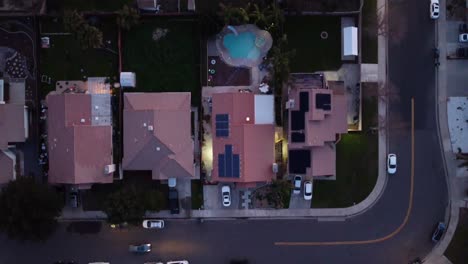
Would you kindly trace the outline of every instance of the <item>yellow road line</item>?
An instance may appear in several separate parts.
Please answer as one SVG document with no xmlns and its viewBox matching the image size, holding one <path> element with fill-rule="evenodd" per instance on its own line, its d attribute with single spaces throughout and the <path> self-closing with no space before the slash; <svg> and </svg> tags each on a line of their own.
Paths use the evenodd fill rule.
<svg viewBox="0 0 468 264">
<path fill-rule="evenodd" d="M 410 214 L 412 210 L 413 203 L 414 181 L 414 98 L 411 98 L 411 167 L 410 190 L 409 203 L 404 220 L 399 227 L 389 234 L 383 237 L 375 239 L 369 240 L 342 241 L 318 242 L 275 242 L 274 245 L 279 246 L 322 246 L 345 245 L 351 245 L 370 244 L 375 243 L 382 242 L 391 238 L 398 234 L 405 226 L 409 219 Z"/>
</svg>

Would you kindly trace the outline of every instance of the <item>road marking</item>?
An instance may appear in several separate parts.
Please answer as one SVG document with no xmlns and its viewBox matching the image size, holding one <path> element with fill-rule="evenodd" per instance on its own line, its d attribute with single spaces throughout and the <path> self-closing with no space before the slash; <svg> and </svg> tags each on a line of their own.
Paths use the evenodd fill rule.
<svg viewBox="0 0 468 264">
<path fill-rule="evenodd" d="M 342 241 L 316 242 L 275 242 L 274 245 L 277 246 L 322 246 L 345 245 L 356 245 L 377 243 L 382 242 L 391 238 L 398 234 L 405 226 L 407 223 L 412 210 L 413 203 L 414 181 L 414 98 L 411 98 L 411 166 L 410 189 L 409 203 L 405 217 L 403 221 L 398 228 L 389 234 L 383 237 L 375 239 L 369 240 Z"/>
</svg>

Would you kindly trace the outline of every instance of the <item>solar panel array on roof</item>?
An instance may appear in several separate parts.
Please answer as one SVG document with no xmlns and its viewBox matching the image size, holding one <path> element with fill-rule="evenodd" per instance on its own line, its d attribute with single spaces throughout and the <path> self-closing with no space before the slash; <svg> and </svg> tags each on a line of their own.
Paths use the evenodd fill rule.
<svg viewBox="0 0 468 264">
<path fill-rule="evenodd" d="M 239 178 L 240 176 L 240 158 L 239 154 L 233 154 L 233 149 L 232 145 L 225 145 L 225 154 L 218 154 L 218 173 L 219 177 L 224 177 Z"/>
<path fill-rule="evenodd" d="M 229 135 L 229 115 L 227 114 L 217 114 L 215 118 L 216 123 L 215 125 L 216 133 L 216 137 L 228 137 Z"/>
<path fill-rule="evenodd" d="M 323 94 L 317 93 L 315 97 L 316 103 L 316 108 L 319 109 L 327 110 L 331 110 L 331 95 L 329 94 Z"/>
<path fill-rule="evenodd" d="M 299 110 L 297 111 L 291 111 L 291 130 L 301 130 L 305 129 L 305 112 L 309 112 L 309 93 L 307 92 L 300 92 L 299 97 Z"/>
</svg>

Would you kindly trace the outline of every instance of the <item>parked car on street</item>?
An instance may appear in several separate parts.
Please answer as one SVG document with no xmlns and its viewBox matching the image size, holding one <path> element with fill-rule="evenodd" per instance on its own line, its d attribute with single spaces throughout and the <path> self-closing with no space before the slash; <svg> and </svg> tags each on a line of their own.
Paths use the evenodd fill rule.
<svg viewBox="0 0 468 264">
<path fill-rule="evenodd" d="M 463 34 L 459 34 L 459 42 L 468 42 L 468 33 L 461 33 Z"/>
<path fill-rule="evenodd" d="M 165 264 L 188 264 L 190 263 L 186 260 L 180 260 L 178 261 L 170 261 Z"/>
<path fill-rule="evenodd" d="M 129 251 L 133 253 L 147 253 L 151 251 L 151 244 L 147 243 L 146 244 L 134 245 L 129 245 Z"/>
<path fill-rule="evenodd" d="M 302 177 L 300 176 L 295 176 L 294 179 L 293 186 L 294 184 L 293 194 L 299 194 L 301 189 L 302 179 Z"/>
<path fill-rule="evenodd" d="M 307 200 L 311 200 L 312 198 L 312 193 L 313 188 L 312 181 L 305 181 L 304 184 L 304 199 Z"/>
<path fill-rule="evenodd" d="M 432 236 L 432 241 L 434 242 L 438 242 L 440 240 L 444 233 L 446 228 L 445 224 L 443 222 L 439 222 Z"/>
<path fill-rule="evenodd" d="M 144 220 L 142 224 L 143 227 L 149 229 L 163 229 L 165 224 L 163 220 L 151 219 L 149 220 Z"/>
<path fill-rule="evenodd" d="M 430 18 L 433 19 L 437 19 L 439 18 L 440 8 L 439 4 L 439 0 L 430 0 Z"/>
<path fill-rule="evenodd" d="M 222 200 L 224 208 L 225 207 L 229 207 L 231 204 L 231 196 L 230 187 L 226 185 L 224 186 L 222 186 L 221 190 L 222 196 Z"/>
<path fill-rule="evenodd" d="M 390 153 L 392 154 L 388 154 L 387 161 L 387 170 L 389 174 L 395 174 L 397 169 L 397 158 L 396 154 Z"/>
<path fill-rule="evenodd" d="M 173 214 L 179 214 L 180 211 L 179 206 L 178 191 L 175 189 L 170 189 L 169 192 L 168 197 L 169 195 L 169 205 L 170 213 Z"/>
</svg>

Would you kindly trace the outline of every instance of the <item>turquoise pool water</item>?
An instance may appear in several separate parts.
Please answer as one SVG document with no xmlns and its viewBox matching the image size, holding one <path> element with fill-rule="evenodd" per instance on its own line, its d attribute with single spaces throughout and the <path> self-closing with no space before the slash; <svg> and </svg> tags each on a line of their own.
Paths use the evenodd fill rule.
<svg viewBox="0 0 468 264">
<path fill-rule="evenodd" d="M 247 32 L 242 32 L 237 35 L 231 33 L 224 36 L 223 40 L 223 44 L 228 51 L 231 58 L 236 59 L 246 59 L 255 60 L 259 58 L 260 54 L 259 50 L 255 44 L 256 36 L 254 33 L 246 31 Z"/>
</svg>

